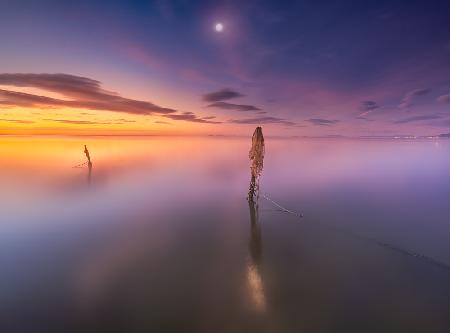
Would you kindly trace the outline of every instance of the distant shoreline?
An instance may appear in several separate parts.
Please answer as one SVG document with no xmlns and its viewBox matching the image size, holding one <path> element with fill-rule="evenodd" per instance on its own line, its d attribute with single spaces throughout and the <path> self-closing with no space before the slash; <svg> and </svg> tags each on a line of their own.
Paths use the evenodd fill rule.
<svg viewBox="0 0 450 333">
<path fill-rule="evenodd" d="M 180 135 L 172 134 L 115 134 L 41 134 L 0 134 L 0 138 L 15 137 L 24 137 L 22 138 L 31 137 L 39 138 L 52 137 L 52 138 L 59 137 L 74 137 L 72 138 L 83 137 L 101 138 L 140 137 L 144 138 L 147 137 L 164 137 L 168 138 L 173 137 L 211 138 L 248 138 L 248 135 L 234 135 L 216 134 L 196 135 L 178 134 Z M 435 140 L 450 139 L 450 135 L 420 136 L 405 135 L 389 136 L 342 136 L 338 135 L 322 136 L 273 136 L 267 135 L 266 138 L 277 139 L 322 139 L 345 140 L 394 140 L 392 141 L 401 140 Z"/>
</svg>

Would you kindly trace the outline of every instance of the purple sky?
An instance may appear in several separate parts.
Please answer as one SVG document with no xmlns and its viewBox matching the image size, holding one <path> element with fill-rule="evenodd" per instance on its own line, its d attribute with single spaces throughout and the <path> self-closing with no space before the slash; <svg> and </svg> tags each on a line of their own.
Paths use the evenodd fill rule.
<svg viewBox="0 0 450 333">
<path fill-rule="evenodd" d="M 247 133 L 250 127 L 263 123 L 273 134 L 296 135 L 383 135 L 408 134 L 422 135 L 450 133 L 450 1 L 363 1 L 357 2 L 283 1 L 25 1 L 0 1 L 0 118 L 26 123 L 27 119 L 14 117 L 15 109 L 36 107 L 54 109 L 59 107 L 115 112 L 117 118 L 140 122 L 131 116 L 141 115 L 175 131 L 189 123 L 212 133 Z M 87 111 L 82 118 L 77 110 L 76 119 L 66 112 L 64 121 L 82 126 L 95 121 Z M 217 22 L 223 23 L 223 31 L 217 32 L 214 28 Z"/>
</svg>

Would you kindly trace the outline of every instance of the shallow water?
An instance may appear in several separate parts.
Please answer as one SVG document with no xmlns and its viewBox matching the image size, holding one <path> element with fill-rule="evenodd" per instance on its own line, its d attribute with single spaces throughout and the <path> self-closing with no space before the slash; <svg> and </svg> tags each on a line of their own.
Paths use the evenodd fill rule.
<svg viewBox="0 0 450 333">
<path fill-rule="evenodd" d="M 447 201 L 450 196 L 450 140 L 402 141 L 266 139 L 266 155 L 260 184 L 261 194 L 257 210 L 246 201 L 250 177 L 248 151 L 251 143 L 249 138 L 52 138 L 2 137 L 0 141 L 0 263 L 0 322 L 8 332 L 89 332 L 165 332 L 450 332 L 450 206 Z M 72 168 L 84 161 L 84 143 L 88 146 L 94 163 L 91 176 L 86 166 Z M 281 211 L 262 194 L 290 210 L 303 214 L 303 218 Z"/>
</svg>

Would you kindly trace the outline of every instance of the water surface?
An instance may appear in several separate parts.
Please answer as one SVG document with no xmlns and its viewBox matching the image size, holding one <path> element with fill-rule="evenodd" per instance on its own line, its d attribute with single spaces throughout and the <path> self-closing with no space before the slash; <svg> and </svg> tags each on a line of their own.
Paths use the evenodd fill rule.
<svg viewBox="0 0 450 333">
<path fill-rule="evenodd" d="M 51 331 L 78 332 L 165 332 L 450 332 L 450 292 L 450 206 L 447 201 L 450 196 L 450 140 L 403 141 L 266 139 L 266 155 L 260 183 L 261 195 L 257 206 L 249 205 L 246 199 L 250 178 L 248 151 L 251 143 L 249 138 L 55 138 L 5 137 L 0 139 L 0 263 L 0 317 L 9 332 Z M 91 174 L 86 166 L 74 167 L 85 162 L 84 143 L 88 146 L 93 162 Z M 280 211 L 276 205 L 263 198 L 263 194 L 288 209 L 303 214 L 303 218 Z"/>
</svg>

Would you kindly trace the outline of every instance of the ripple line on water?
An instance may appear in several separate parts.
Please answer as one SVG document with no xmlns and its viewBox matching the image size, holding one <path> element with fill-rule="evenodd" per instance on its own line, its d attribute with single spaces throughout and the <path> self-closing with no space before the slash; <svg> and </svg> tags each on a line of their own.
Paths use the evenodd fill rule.
<svg viewBox="0 0 450 333">
<path fill-rule="evenodd" d="M 347 229 L 339 228 L 319 221 L 315 221 L 320 225 L 332 230 L 357 238 L 374 243 L 379 246 L 391 251 L 397 252 L 429 263 L 440 267 L 445 269 L 450 270 L 450 265 L 435 259 L 408 249 L 403 248 L 366 236 L 356 233 Z M 280 209 L 280 211 L 286 213 L 302 218 L 305 216 L 301 213 L 298 213 L 283 206 L 277 202 L 273 200 L 266 194 L 262 194 L 262 197 Z"/>
</svg>

